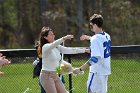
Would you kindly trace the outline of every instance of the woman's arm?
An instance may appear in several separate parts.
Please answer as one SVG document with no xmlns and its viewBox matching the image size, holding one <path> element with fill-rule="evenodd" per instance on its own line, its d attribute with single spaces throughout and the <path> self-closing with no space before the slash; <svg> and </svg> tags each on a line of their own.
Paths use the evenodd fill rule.
<svg viewBox="0 0 140 93">
<path fill-rule="evenodd" d="M 46 51 L 46 52 L 51 50 L 59 45 L 64 41 L 63 38 L 61 38 L 57 40 L 52 43 L 48 43 L 44 45 L 42 49 Z"/>
<path fill-rule="evenodd" d="M 59 49 L 61 53 L 66 54 L 73 54 L 82 53 L 86 53 L 84 52 L 90 53 L 90 50 L 85 48 L 75 48 L 65 47 L 60 45 L 59 47 L 58 45 L 58 49 Z"/>
<path fill-rule="evenodd" d="M 64 41 L 68 39 L 74 38 L 73 37 L 73 35 L 67 35 L 63 37 L 59 39 L 58 39 L 51 43 L 46 44 L 42 47 L 45 49 L 45 51 L 48 51 L 56 47 L 62 43 Z M 45 47 L 46 48 L 44 48 L 44 47 Z"/>
</svg>

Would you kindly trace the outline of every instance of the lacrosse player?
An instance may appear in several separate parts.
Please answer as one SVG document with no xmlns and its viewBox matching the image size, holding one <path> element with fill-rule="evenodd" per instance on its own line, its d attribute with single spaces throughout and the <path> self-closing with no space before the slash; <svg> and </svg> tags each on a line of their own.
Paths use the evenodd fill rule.
<svg viewBox="0 0 140 93">
<path fill-rule="evenodd" d="M 88 93 L 107 93 L 107 87 L 108 75 L 111 74 L 110 59 L 110 54 L 111 42 L 110 35 L 108 33 L 104 32 L 102 28 L 103 22 L 103 18 L 102 16 L 98 14 L 94 14 L 94 15 L 90 17 L 90 21 L 91 31 L 95 33 L 95 35 L 91 36 L 92 37 L 86 35 L 82 35 L 80 38 L 80 40 L 90 40 L 90 51 L 91 49 L 90 59 L 84 64 L 80 67 L 75 69 L 73 72 L 73 73 L 77 74 L 89 67 L 90 67 L 89 72 L 89 74 L 87 82 L 87 89 Z"/>
</svg>

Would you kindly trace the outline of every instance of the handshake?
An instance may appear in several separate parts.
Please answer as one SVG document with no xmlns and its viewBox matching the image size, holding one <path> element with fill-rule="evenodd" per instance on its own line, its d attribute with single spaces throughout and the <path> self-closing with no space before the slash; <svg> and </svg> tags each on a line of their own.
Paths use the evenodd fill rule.
<svg viewBox="0 0 140 93">
<path fill-rule="evenodd" d="M 84 72 L 85 71 L 80 71 L 80 69 L 78 73 L 78 69 L 80 68 L 73 68 L 71 64 L 63 60 L 59 67 L 56 68 L 57 73 L 60 74 L 64 75 L 69 74 L 73 74 L 71 73 L 76 74 L 83 74 Z"/>
<path fill-rule="evenodd" d="M 58 74 L 62 74 L 63 75 L 67 74 L 71 74 L 74 68 L 73 68 L 71 64 L 63 60 L 62 61 L 60 65 L 60 66 L 57 67 L 56 70 Z"/>
</svg>

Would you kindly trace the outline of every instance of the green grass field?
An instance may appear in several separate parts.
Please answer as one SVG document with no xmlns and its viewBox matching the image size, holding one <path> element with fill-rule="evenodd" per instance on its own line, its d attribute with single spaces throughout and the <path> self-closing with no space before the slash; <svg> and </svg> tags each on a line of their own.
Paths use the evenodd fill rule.
<svg viewBox="0 0 140 93">
<path fill-rule="evenodd" d="M 112 60 L 111 64 L 112 68 L 112 73 L 109 77 L 108 84 L 108 93 L 139 93 L 140 91 L 140 60 L 130 59 L 127 59 L 123 60 Z M 38 80 L 37 78 L 33 79 L 32 76 L 33 66 L 32 68 L 32 63 L 28 63 L 26 64 L 12 64 L 8 66 L 6 66 L 0 69 L 0 70 L 5 72 L 5 75 L 2 77 L 0 77 L 0 93 L 24 93 L 24 92 L 27 88 L 32 89 L 25 93 L 40 93 L 39 87 L 38 84 Z M 86 82 L 88 75 L 88 68 L 83 75 L 75 76 L 71 77 L 73 78 L 72 82 L 73 86 L 73 93 L 86 93 Z M 84 60 L 79 62 L 76 61 L 78 60 L 73 60 L 73 66 L 76 67 L 80 66 L 81 64 L 85 62 Z M 64 75 L 66 83 L 65 84 L 65 85 L 68 90 L 68 75 Z"/>
</svg>

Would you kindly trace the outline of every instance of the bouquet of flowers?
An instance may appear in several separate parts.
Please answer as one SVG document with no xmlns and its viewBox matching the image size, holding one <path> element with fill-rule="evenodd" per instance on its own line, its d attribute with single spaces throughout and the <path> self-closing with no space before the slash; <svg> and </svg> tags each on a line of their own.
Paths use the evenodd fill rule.
<svg viewBox="0 0 140 93">
<path fill-rule="evenodd" d="M 71 64 L 63 60 L 60 65 L 61 66 L 56 67 L 56 70 L 58 74 L 64 74 L 62 75 L 67 74 L 71 74 L 74 68 L 73 68 Z"/>
</svg>

